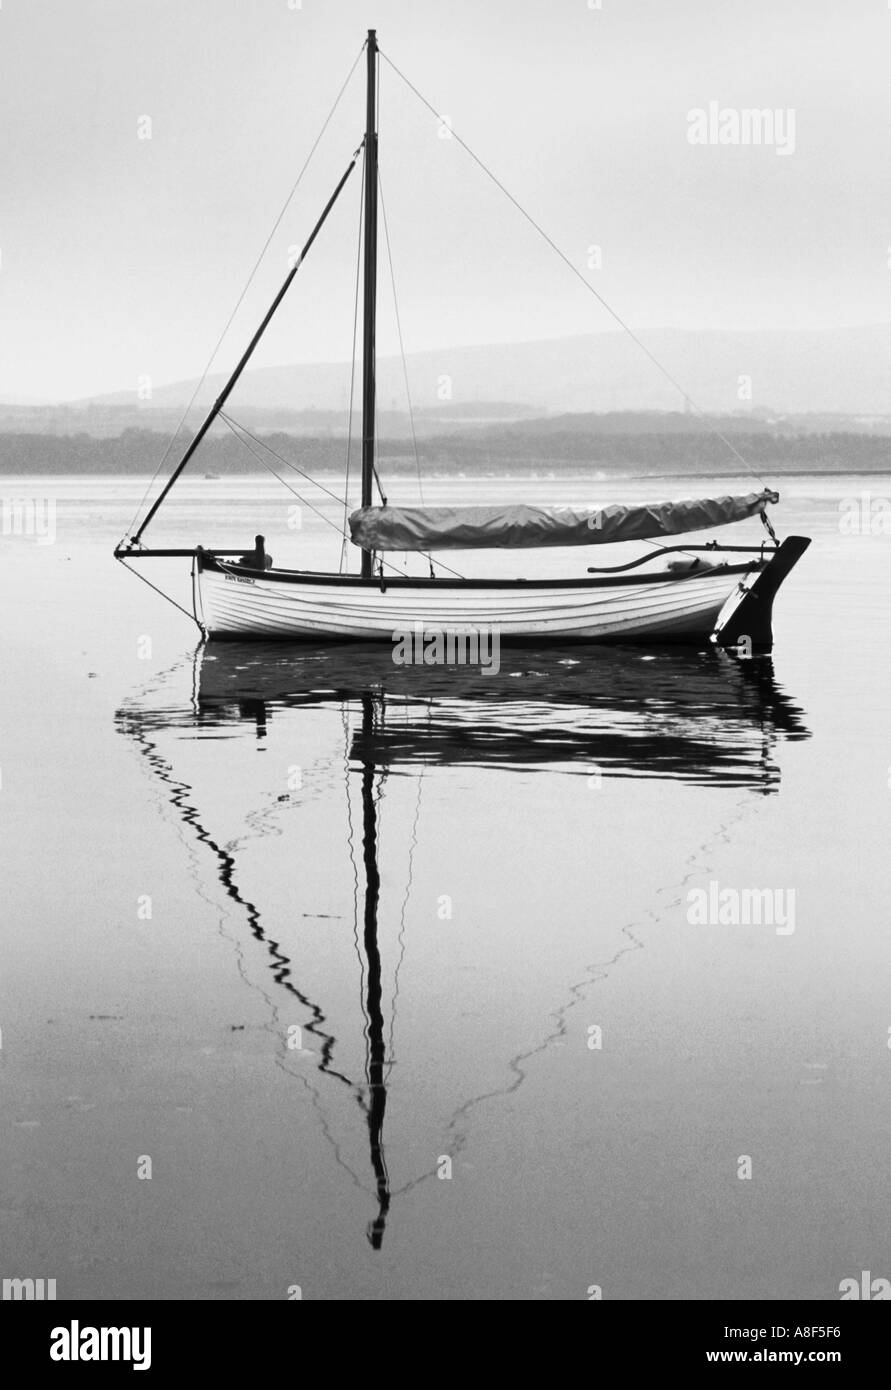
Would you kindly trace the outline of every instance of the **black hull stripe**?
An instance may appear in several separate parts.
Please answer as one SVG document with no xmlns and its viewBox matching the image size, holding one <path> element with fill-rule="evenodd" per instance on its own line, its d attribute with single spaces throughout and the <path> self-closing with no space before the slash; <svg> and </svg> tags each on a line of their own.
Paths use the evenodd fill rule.
<svg viewBox="0 0 891 1390">
<path fill-rule="evenodd" d="M 556 579 L 474 579 L 395 576 L 363 578 L 358 575 L 342 575 L 284 570 L 252 570 L 241 566 L 220 565 L 215 561 L 202 556 L 201 569 L 277 583 L 350 587 L 365 590 L 416 590 L 437 589 L 506 591 L 523 590 L 597 589 L 616 586 L 651 585 L 655 583 L 685 583 L 709 577 L 741 575 L 759 572 L 763 567 L 759 562 L 710 567 L 678 574 L 625 575 L 608 577 Z"/>
</svg>

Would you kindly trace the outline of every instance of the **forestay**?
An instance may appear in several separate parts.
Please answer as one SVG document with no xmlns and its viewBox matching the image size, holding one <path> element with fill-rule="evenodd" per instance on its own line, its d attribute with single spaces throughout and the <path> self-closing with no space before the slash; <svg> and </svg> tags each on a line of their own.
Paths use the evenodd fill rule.
<svg viewBox="0 0 891 1390">
<path fill-rule="evenodd" d="M 734 523 L 765 511 L 767 504 L 779 501 L 779 494 L 767 488 L 759 493 L 632 505 L 613 504 L 602 508 L 533 505 L 432 507 L 362 507 L 350 515 L 351 542 L 368 551 L 423 551 L 448 549 L 533 548 L 613 543 L 688 533 Z"/>
</svg>

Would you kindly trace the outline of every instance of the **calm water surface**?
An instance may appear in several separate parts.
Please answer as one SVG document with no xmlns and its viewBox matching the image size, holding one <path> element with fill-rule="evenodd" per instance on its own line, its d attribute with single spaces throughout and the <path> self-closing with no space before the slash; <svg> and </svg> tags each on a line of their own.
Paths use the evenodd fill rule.
<svg viewBox="0 0 891 1390">
<path fill-rule="evenodd" d="M 4 661 L 0 812 L 4 853 L 0 1243 L 4 1276 L 56 1277 L 59 1298 L 285 1298 L 295 1284 L 307 1299 L 585 1299 L 595 1283 L 607 1298 L 830 1298 L 863 1269 L 891 1276 L 887 1181 L 891 1112 L 887 850 L 889 827 L 889 538 L 839 533 L 840 498 L 889 495 L 891 479 L 788 479 L 776 525 L 815 540 L 777 600 L 775 656 L 746 663 L 722 653 L 607 648 L 503 651 L 498 675 L 393 666 L 386 649 L 199 645 L 188 621 L 110 559 L 146 480 L 6 480 L 4 495 L 55 499 L 56 543 L 3 537 Z M 154 531 L 155 542 L 247 544 L 259 528 L 279 563 L 338 565 L 340 541 L 318 518 L 261 478 L 186 481 Z M 795 930 L 688 923 L 688 892 L 711 884 L 795 892 Z M 573 482 L 428 483 L 426 500 L 595 500 L 695 493 L 701 484 L 599 484 L 597 497 Z M 583 572 L 587 554 L 494 557 L 489 572 Z M 188 582 L 175 561 L 141 570 L 188 606 Z M 752 1180 L 737 1177 L 741 1155 L 752 1157 Z"/>
</svg>

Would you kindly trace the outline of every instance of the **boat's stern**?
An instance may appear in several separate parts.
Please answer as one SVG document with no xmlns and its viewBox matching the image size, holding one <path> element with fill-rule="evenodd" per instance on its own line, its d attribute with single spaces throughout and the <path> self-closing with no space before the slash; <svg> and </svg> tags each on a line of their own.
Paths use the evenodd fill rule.
<svg viewBox="0 0 891 1390">
<path fill-rule="evenodd" d="M 772 651 L 773 642 L 772 619 L 773 602 L 780 585 L 810 545 L 810 537 L 790 536 L 784 540 L 765 567 L 752 579 L 746 578 L 730 597 L 719 615 L 713 636 L 714 643 L 721 647 L 745 647 L 748 653 Z"/>
</svg>

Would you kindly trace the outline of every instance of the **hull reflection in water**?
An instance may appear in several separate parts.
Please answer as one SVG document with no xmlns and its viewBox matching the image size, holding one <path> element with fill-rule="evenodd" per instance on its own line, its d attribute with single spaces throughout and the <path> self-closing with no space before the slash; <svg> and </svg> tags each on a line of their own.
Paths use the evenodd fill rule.
<svg viewBox="0 0 891 1390">
<path fill-rule="evenodd" d="M 195 653 L 192 698 L 171 701 L 166 678 L 117 713 L 118 728 L 134 741 L 196 845 L 197 876 L 207 856 L 227 901 L 237 907 L 239 942 L 247 929 L 277 988 L 257 986 L 272 1014 L 268 1026 L 281 1055 L 283 1035 L 297 1012 L 318 1079 L 313 1102 L 324 1112 L 338 1095 L 349 1097 L 347 1125 L 356 1139 L 355 1102 L 361 1108 L 365 1172 L 348 1169 L 373 1206 L 366 1226 L 369 1245 L 380 1250 L 393 1199 L 438 1171 L 421 1167 L 396 1187 L 391 1182 L 384 1138 L 400 967 L 407 946 L 406 919 L 413 846 L 386 841 L 387 864 L 408 862 L 408 884 L 400 888 L 401 912 L 383 895 L 379 816 L 385 783 L 391 771 L 414 773 L 418 784 L 415 830 L 423 775 L 450 766 L 646 778 L 772 793 L 780 783 L 774 753 L 779 741 L 810 737 L 799 708 L 776 686 L 770 657 L 741 662 L 723 652 L 599 650 L 580 659 L 577 649 L 511 650 L 497 675 L 467 668 L 397 667 L 387 653 L 364 645 L 311 649 L 251 644 L 202 647 Z M 264 745 L 278 720 L 300 726 L 316 711 L 340 712 L 344 781 L 327 789 L 347 803 L 350 867 L 331 808 L 295 807 L 313 816 L 326 859 L 336 867 L 326 890 L 333 899 L 349 881 L 355 949 L 354 1021 L 341 1026 L 331 1022 L 338 996 L 345 983 L 326 944 L 322 981 L 312 984 L 309 913 L 294 912 L 293 897 L 314 862 L 305 820 L 285 833 L 290 797 L 276 794 L 281 770 L 251 793 L 239 780 L 237 756 L 225 757 L 225 734 L 246 723 Z M 212 758 L 212 790 L 199 792 L 194 753 L 202 743 Z M 258 817 L 267 817 L 265 849 L 275 860 L 245 866 L 248 844 L 256 849 Z M 234 798 L 236 837 L 223 833 L 225 802 L 230 812 Z M 331 900 L 319 916 L 338 917 Z M 284 884 L 287 907 L 275 913 Z M 334 1145 L 336 1161 L 346 1169 L 340 1145 Z"/>
<path fill-rule="evenodd" d="M 201 648 L 196 665 L 196 705 L 200 719 L 222 723 L 251 717 L 261 725 L 276 709 L 373 698 L 380 706 L 372 743 L 364 741 L 364 754 L 387 768 L 404 763 L 561 768 L 591 774 L 672 778 L 695 784 L 740 785 L 771 792 L 779 786 L 779 770 L 772 758 L 778 740 L 809 737 L 801 712 L 776 684 L 770 656 L 741 661 L 721 650 L 598 648 L 581 657 L 578 648 L 503 649 L 501 670 L 494 674 L 477 668 L 393 664 L 389 654 L 362 644 L 326 648 L 238 643 Z"/>
</svg>

